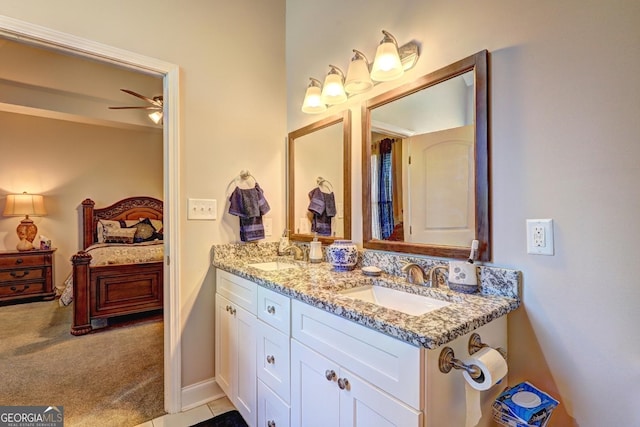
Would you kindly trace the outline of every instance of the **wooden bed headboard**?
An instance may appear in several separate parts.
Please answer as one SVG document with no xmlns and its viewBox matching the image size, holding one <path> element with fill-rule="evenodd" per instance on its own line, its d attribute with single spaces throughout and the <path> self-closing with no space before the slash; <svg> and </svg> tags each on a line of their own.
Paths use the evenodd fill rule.
<svg viewBox="0 0 640 427">
<path fill-rule="evenodd" d="M 95 208 L 95 202 L 90 199 L 86 199 L 82 202 L 83 232 L 83 250 L 97 242 L 97 224 L 99 219 L 108 220 L 137 220 L 141 218 L 145 218 L 163 220 L 163 201 L 147 196 L 139 196 L 124 199 L 104 208 Z"/>
</svg>

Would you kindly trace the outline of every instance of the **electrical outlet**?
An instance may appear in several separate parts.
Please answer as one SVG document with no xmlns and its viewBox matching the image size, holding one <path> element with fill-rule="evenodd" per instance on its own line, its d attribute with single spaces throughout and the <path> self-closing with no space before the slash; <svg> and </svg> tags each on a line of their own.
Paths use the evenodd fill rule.
<svg viewBox="0 0 640 427">
<path fill-rule="evenodd" d="M 265 237 L 267 237 L 272 236 L 273 232 L 273 223 L 272 218 L 263 218 L 263 224 L 265 233 Z"/>
<path fill-rule="evenodd" d="M 526 219 L 527 229 L 527 253 L 539 255 L 554 255 L 553 224 L 553 219 Z"/>
</svg>

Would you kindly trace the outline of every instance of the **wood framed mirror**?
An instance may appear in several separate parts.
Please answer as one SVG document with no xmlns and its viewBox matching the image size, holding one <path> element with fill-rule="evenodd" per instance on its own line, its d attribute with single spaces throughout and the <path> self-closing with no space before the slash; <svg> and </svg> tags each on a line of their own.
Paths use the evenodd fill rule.
<svg viewBox="0 0 640 427">
<path fill-rule="evenodd" d="M 351 123 L 350 110 L 343 113 L 334 115 L 296 130 L 288 133 L 288 227 L 290 240 L 299 241 L 312 241 L 317 232 L 318 240 L 328 244 L 337 239 L 351 239 L 351 178 L 350 174 L 351 152 Z M 313 197 L 315 205 L 309 206 Z"/>
<path fill-rule="evenodd" d="M 487 261 L 491 260 L 489 194 L 488 117 L 488 52 L 484 50 L 424 76 L 414 81 L 368 100 L 363 106 L 362 116 L 363 152 L 363 242 L 364 248 L 461 259 L 468 258 L 473 240 L 479 240 L 478 260 Z"/>
</svg>

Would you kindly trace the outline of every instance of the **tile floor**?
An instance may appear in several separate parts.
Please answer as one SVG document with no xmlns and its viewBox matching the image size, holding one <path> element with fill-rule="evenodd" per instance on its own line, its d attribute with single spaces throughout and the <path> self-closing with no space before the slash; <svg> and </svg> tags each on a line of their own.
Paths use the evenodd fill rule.
<svg viewBox="0 0 640 427">
<path fill-rule="evenodd" d="M 134 427 L 188 427 L 215 416 L 236 409 L 226 396 L 208 403 L 186 411 L 174 414 L 165 415 L 139 425 Z"/>
</svg>

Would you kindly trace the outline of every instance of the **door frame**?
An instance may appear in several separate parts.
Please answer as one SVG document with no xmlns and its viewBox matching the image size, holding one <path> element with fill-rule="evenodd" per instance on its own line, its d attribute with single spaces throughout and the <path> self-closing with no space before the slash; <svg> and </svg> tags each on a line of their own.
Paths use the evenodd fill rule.
<svg viewBox="0 0 640 427">
<path fill-rule="evenodd" d="M 179 271 L 180 263 L 178 239 L 178 231 L 180 222 L 179 195 L 179 158 L 180 136 L 179 105 L 179 66 L 174 64 L 82 38 L 9 17 L 0 15 L 0 36 L 18 41 L 39 45 L 108 63 L 116 64 L 136 71 L 163 77 L 164 118 L 163 135 L 163 188 L 165 205 L 164 214 L 164 248 L 165 252 L 164 283 L 164 404 L 167 413 L 175 413 L 181 411 L 181 345 L 179 307 Z"/>
</svg>

